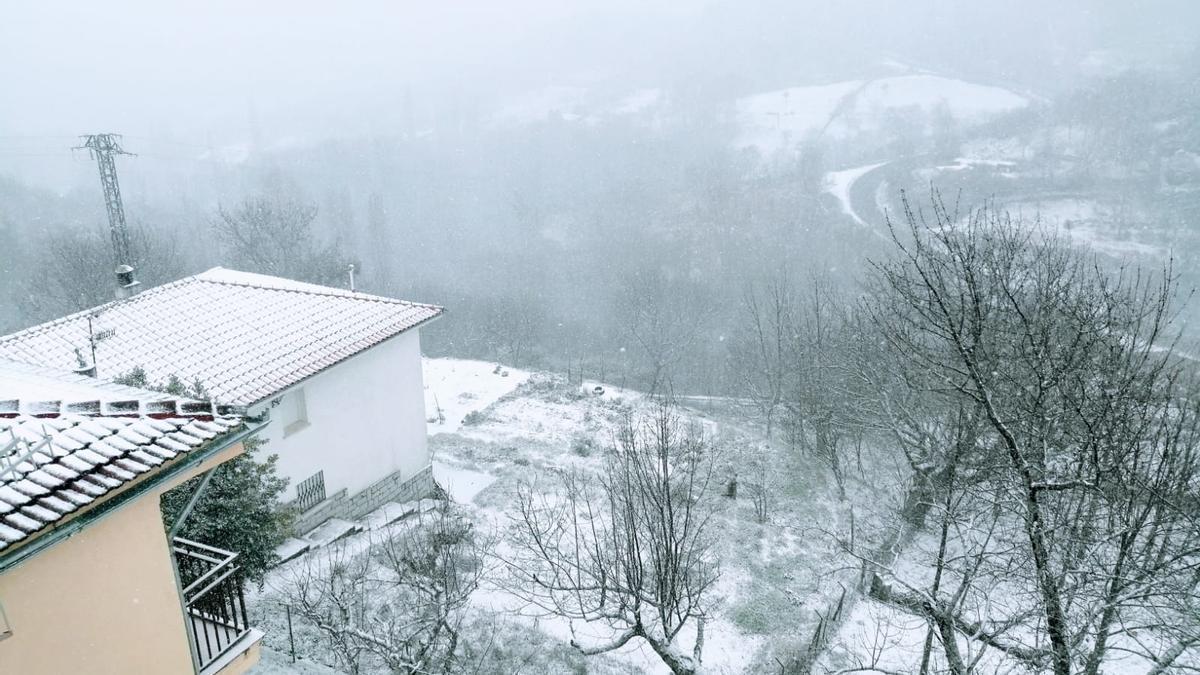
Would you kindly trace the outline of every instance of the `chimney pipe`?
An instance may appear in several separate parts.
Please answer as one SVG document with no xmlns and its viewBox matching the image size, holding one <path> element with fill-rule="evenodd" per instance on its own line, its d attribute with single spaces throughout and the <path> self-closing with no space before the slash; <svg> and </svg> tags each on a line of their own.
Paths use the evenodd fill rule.
<svg viewBox="0 0 1200 675">
<path fill-rule="evenodd" d="M 131 266 L 126 264 L 122 264 L 117 267 L 115 271 L 117 282 L 116 295 L 117 299 L 126 299 L 136 294 L 140 289 L 140 282 L 135 279 L 135 269 Z"/>
</svg>

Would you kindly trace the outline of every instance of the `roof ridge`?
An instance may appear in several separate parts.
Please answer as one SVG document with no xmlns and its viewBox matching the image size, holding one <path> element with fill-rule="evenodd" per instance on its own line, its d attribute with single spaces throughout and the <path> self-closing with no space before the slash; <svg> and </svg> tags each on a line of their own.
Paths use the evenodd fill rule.
<svg viewBox="0 0 1200 675">
<path fill-rule="evenodd" d="M 0 343 L 13 342 L 31 335 L 37 335 L 55 327 L 110 310 L 118 306 L 127 306 L 146 298 L 156 295 L 176 287 L 187 285 L 198 281 L 198 275 L 191 275 L 170 282 L 149 288 L 130 297 L 110 301 L 105 303 L 81 310 L 4 335 L 0 335 Z"/>
<path fill-rule="evenodd" d="M 444 310 L 444 307 L 428 303 L 423 303 L 357 291 L 353 291 L 306 282 L 256 273 L 249 273 L 304 285 L 304 288 L 284 285 L 275 286 L 253 283 L 248 280 L 242 281 L 227 279 L 205 277 L 204 275 L 215 270 L 241 272 L 218 266 L 191 277 L 200 282 L 250 288 L 271 291 L 279 291 L 313 295 L 325 297 L 335 297 L 435 309 Z"/>
<path fill-rule="evenodd" d="M 62 324 L 66 324 L 79 319 L 99 314 L 117 307 L 125 307 L 147 298 L 177 287 L 193 283 L 207 283 L 272 291 L 280 291 L 298 293 L 324 297 L 335 297 L 431 309 L 445 312 L 443 306 L 327 287 L 327 291 L 322 291 L 282 286 L 270 286 L 222 279 L 204 278 L 204 274 L 215 270 L 238 271 L 218 266 L 208 270 L 149 288 L 128 298 L 114 300 L 25 328 L 5 335 L 0 335 L 0 343 L 14 342 L 29 336 L 41 334 Z M 311 284 L 307 282 L 297 282 L 309 286 L 322 287 L 318 284 Z M 279 277 L 275 277 L 287 281 L 294 281 Z"/>
</svg>

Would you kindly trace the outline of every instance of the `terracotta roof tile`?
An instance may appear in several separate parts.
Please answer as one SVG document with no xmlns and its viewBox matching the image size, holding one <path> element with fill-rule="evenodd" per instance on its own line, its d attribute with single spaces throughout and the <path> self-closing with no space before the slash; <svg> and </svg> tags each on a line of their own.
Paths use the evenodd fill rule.
<svg viewBox="0 0 1200 675">
<path fill-rule="evenodd" d="M 127 482 L 157 469 L 176 457 L 207 445 L 219 433 L 227 433 L 241 426 L 240 419 L 233 417 L 209 417 L 199 420 L 188 417 L 157 419 L 142 417 L 99 417 L 70 413 L 54 418 L 40 418 L 22 412 L 14 417 L 0 417 L 0 552 Z M 54 457 L 43 455 L 39 461 L 14 461 L 19 457 L 24 458 L 48 434 L 53 447 L 65 449 Z M 37 406 L 23 405 L 25 411 Z M 161 447 L 169 443 L 170 451 Z"/>
<path fill-rule="evenodd" d="M 44 369 L 30 370 L 0 359 L 0 390 L 6 391 L 0 414 L 0 552 L 36 534 L 130 481 L 168 466 L 172 460 L 209 445 L 213 440 L 243 427 L 240 418 L 220 414 L 211 404 L 166 398 L 157 393 L 112 385 Z M 22 389 L 42 395 L 61 391 L 65 399 L 50 401 L 20 398 Z M 112 396 L 126 403 L 112 416 L 102 414 Z M 148 417 L 146 411 L 171 411 L 167 417 Z"/>
</svg>

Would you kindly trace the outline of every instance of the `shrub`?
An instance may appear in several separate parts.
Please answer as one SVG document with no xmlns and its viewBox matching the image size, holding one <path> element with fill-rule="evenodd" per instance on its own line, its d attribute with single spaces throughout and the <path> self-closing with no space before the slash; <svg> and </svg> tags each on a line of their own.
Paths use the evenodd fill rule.
<svg viewBox="0 0 1200 675">
<path fill-rule="evenodd" d="M 593 455 L 598 448 L 596 441 L 590 435 L 581 433 L 574 436 L 571 443 L 571 450 L 573 454 L 582 457 L 589 457 Z"/>
</svg>

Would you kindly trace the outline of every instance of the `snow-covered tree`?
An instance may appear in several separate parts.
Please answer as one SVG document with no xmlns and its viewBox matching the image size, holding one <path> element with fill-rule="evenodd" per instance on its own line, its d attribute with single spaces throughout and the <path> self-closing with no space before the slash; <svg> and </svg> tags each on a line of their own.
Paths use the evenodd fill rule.
<svg viewBox="0 0 1200 675">
<path fill-rule="evenodd" d="M 684 425 L 665 403 L 647 420 L 626 419 L 599 477 L 580 472 L 563 472 L 558 492 L 542 492 L 529 483 L 520 486 L 513 530 L 516 552 L 507 561 L 512 577 L 511 591 L 549 614 L 609 631 L 612 637 L 599 641 L 574 638 L 571 644 L 587 656 L 615 650 L 634 640 L 643 640 L 675 675 L 691 675 L 699 671 L 702 662 L 705 624 L 714 601 L 712 593 L 718 574 L 710 527 L 714 509 L 709 489 L 713 474 L 715 448 L 697 429 Z"/>
</svg>

